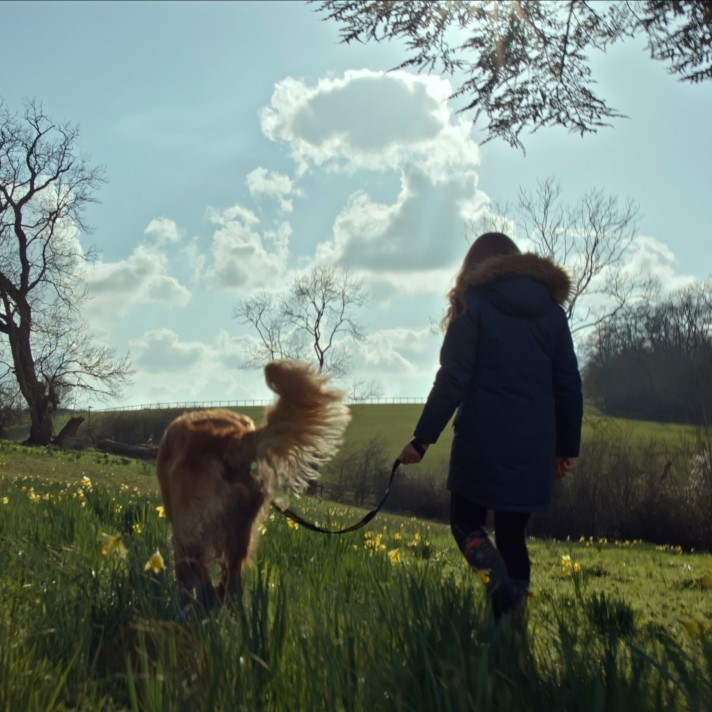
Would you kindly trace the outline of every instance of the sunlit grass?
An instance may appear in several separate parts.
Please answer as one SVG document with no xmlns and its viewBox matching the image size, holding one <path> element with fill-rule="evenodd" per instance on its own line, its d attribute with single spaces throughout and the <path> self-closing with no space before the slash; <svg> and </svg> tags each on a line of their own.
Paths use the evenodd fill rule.
<svg viewBox="0 0 712 712">
<path fill-rule="evenodd" d="M 154 475 L 112 460 L 89 467 L 94 458 L 89 452 L 77 458 L 7 447 L 1 451 L 5 468 L 16 474 L 0 478 L 0 709 L 45 710 L 57 709 L 414 710 L 707 710 L 711 708 L 712 632 L 712 555 L 641 542 L 587 538 L 574 541 L 530 540 L 533 572 L 527 639 L 522 642 L 508 626 L 492 627 L 482 598 L 482 587 L 464 564 L 445 525 L 382 513 L 365 528 L 340 537 L 313 534 L 274 511 L 265 518 L 256 555 L 247 572 L 245 604 L 207 614 L 181 604 L 173 581 L 170 529 L 156 492 Z M 307 519 L 337 529 L 360 519 L 360 510 L 305 496 L 289 505 Z M 48 469 L 52 476 L 26 475 L 33 468 Z"/>
</svg>

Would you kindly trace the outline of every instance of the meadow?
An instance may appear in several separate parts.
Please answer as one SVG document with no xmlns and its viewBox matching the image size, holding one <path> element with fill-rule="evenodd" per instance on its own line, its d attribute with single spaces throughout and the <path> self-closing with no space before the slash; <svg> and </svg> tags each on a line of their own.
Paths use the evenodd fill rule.
<svg viewBox="0 0 712 712">
<path fill-rule="evenodd" d="M 351 449 L 357 450 L 373 440 L 378 440 L 392 460 L 398 455 L 402 447 L 410 438 L 422 410 L 423 404 L 411 403 L 396 404 L 354 404 L 350 406 L 352 420 L 347 429 L 345 443 Z M 147 410 L 95 412 L 91 414 L 90 430 L 100 435 L 133 444 L 143 443 L 150 438 L 155 442 L 159 440 L 167 424 L 185 409 Z M 587 406 L 583 430 L 584 439 L 603 424 L 610 430 L 623 434 L 628 434 L 638 442 L 654 440 L 660 443 L 674 445 L 682 438 L 689 438 L 695 435 L 695 429 L 690 426 L 606 417 L 599 415 Z M 452 429 L 447 426 L 436 444 L 429 449 L 427 460 L 428 467 L 434 470 L 446 470 L 452 438 Z M 233 409 L 250 416 L 257 423 L 262 421 L 265 409 L 261 406 L 241 406 Z M 26 436 L 26 429 L 20 428 L 14 432 L 13 439 L 20 439 Z M 69 414 L 57 420 L 56 427 L 61 427 L 68 418 Z"/>
<path fill-rule="evenodd" d="M 712 555 L 633 540 L 531 540 L 533 578 L 524 639 L 507 624 L 491 624 L 479 583 L 463 563 L 444 524 L 382 513 L 363 530 L 342 536 L 325 536 L 306 531 L 274 512 L 267 517 L 256 556 L 248 571 L 243 603 L 209 613 L 181 604 L 172 577 L 168 522 L 163 516 L 151 465 L 99 453 L 27 448 L 0 442 L 0 709 L 5 710 L 514 710 L 712 710 Z M 335 528 L 356 521 L 363 512 L 309 496 L 289 503 L 307 518 Z"/>
</svg>

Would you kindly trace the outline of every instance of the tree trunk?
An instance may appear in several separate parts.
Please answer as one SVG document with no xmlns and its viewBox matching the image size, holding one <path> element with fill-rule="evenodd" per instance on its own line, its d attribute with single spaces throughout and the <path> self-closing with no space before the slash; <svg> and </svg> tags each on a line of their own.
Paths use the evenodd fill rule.
<svg viewBox="0 0 712 712">
<path fill-rule="evenodd" d="M 60 447 L 64 447 L 65 438 L 77 438 L 79 428 L 84 421 L 84 417 L 79 416 L 72 417 L 53 440 L 53 444 L 54 444 Z"/>
<path fill-rule="evenodd" d="M 30 434 L 24 444 L 45 446 L 50 444 L 52 438 L 53 426 L 53 419 L 46 397 L 42 397 L 33 403 L 28 402 L 31 420 Z"/>
<path fill-rule="evenodd" d="M 97 442 L 95 447 L 103 452 L 135 459 L 150 460 L 155 460 L 158 452 L 158 446 L 154 445 L 131 445 L 111 440 L 105 439 Z"/>
<path fill-rule="evenodd" d="M 48 387 L 38 379 L 31 344 L 31 312 L 29 306 L 26 302 L 17 310 L 20 317 L 19 325 L 10 320 L 7 332 L 13 358 L 15 373 L 20 390 L 28 406 L 31 423 L 30 434 L 24 444 L 44 446 L 50 444 L 53 430 L 53 422 L 52 405 Z"/>
</svg>

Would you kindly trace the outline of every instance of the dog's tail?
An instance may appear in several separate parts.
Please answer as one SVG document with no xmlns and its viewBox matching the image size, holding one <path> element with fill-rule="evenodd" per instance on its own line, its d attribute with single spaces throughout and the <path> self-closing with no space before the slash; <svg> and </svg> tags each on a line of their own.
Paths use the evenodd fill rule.
<svg viewBox="0 0 712 712">
<path fill-rule="evenodd" d="M 265 368 L 266 383 L 277 395 L 277 401 L 266 410 L 266 422 L 257 432 L 257 462 L 270 468 L 275 472 L 277 488 L 301 492 L 311 479 L 317 478 L 319 467 L 335 455 L 342 441 L 345 430 L 350 420 L 350 412 L 344 401 L 345 393 L 328 385 L 329 378 L 319 374 L 305 363 L 293 359 L 270 362 Z"/>
</svg>

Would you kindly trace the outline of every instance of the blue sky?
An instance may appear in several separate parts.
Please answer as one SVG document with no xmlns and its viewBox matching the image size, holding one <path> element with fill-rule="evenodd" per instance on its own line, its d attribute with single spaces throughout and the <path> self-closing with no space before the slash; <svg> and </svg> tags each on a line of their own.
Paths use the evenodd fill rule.
<svg viewBox="0 0 712 712">
<path fill-rule="evenodd" d="M 712 274 L 710 199 L 712 85 L 687 86 L 666 73 L 664 65 L 649 60 L 641 43 L 629 42 L 593 59 L 594 75 L 605 98 L 628 118 L 585 138 L 555 128 L 524 136 L 526 155 L 498 140 L 482 145 L 483 133 L 447 99 L 453 88 L 447 77 L 387 72 L 406 57 L 398 44 L 340 45 L 337 25 L 323 21 L 312 6 L 299 2 L 57 2 L 2 2 L 4 72 L 0 92 L 9 108 L 21 110 L 23 98 L 36 97 L 51 117 L 80 124 L 80 148 L 105 169 L 108 180 L 86 215 L 95 231 L 81 240 L 99 250 L 100 258 L 87 275 L 92 300 L 86 313 L 98 339 L 132 358 L 137 376 L 115 405 L 269 397 L 260 372 L 243 368 L 250 333 L 231 316 L 237 300 L 261 291 L 278 289 L 317 261 L 347 266 L 363 279 L 373 301 L 360 316 L 371 338 L 355 347 L 353 377 L 378 383 L 383 397 L 421 397 L 427 394 L 435 372 L 440 339 L 431 326 L 442 315 L 445 295 L 467 246 L 466 227 L 488 203 L 513 201 L 519 187 L 532 188 L 539 177 L 555 176 L 570 202 L 593 187 L 637 201 L 641 212 L 638 235 L 628 258 L 636 270 L 650 269 L 669 289 Z"/>
</svg>

